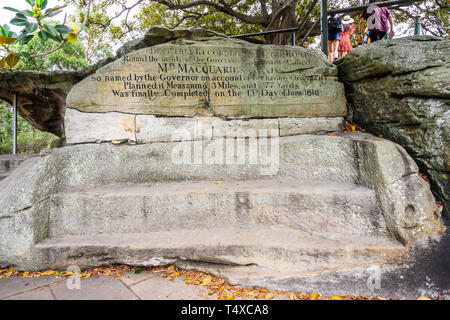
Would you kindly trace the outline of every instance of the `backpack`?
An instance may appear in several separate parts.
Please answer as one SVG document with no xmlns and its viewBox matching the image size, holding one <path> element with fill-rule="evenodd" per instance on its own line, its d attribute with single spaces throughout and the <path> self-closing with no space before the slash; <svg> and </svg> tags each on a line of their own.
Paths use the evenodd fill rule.
<svg viewBox="0 0 450 320">
<path fill-rule="evenodd" d="M 339 18 L 330 18 L 328 21 L 328 28 L 329 32 L 333 33 L 337 33 L 341 32 L 341 26 L 342 28 L 341 19 Z"/>
</svg>

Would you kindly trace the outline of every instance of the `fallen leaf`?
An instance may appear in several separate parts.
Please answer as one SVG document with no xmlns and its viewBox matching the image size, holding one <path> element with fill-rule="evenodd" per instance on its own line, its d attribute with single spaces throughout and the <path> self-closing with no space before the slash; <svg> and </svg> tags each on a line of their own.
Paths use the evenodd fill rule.
<svg viewBox="0 0 450 320">
<path fill-rule="evenodd" d="M 122 277 L 119 276 L 115 277 L 115 279 L 120 280 L 120 278 Z"/>
<path fill-rule="evenodd" d="M 213 183 L 220 184 L 224 182 L 225 181 L 212 181 Z"/>
<path fill-rule="evenodd" d="M 268 300 L 269 300 L 273 298 L 274 296 L 274 294 L 272 293 L 268 294 L 264 297 Z"/>
<path fill-rule="evenodd" d="M 431 300 L 431 299 L 424 296 L 420 296 L 422 297 L 417 298 L 417 300 Z"/>
<path fill-rule="evenodd" d="M 333 296 L 332 295 L 331 300 L 344 300 L 344 298 L 340 296 Z"/>
<path fill-rule="evenodd" d="M 54 270 L 47 270 L 49 271 L 45 271 L 40 274 L 42 276 L 47 276 L 52 275 L 56 273 Z"/>
<path fill-rule="evenodd" d="M 314 292 L 310 294 L 310 297 L 313 299 L 317 299 L 321 297 L 321 294 L 319 293 Z"/>
<path fill-rule="evenodd" d="M 171 275 L 172 277 L 176 277 L 180 276 L 180 273 L 178 272 L 173 273 Z"/>
<path fill-rule="evenodd" d="M 227 300 L 235 300 L 235 296 L 233 295 L 231 295 L 227 297 Z"/>
<path fill-rule="evenodd" d="M 212 280 L 211 277 L 207 277 L 203 279 L 201 285 L 202 286 L 206 286 L 210 284 Z"/>
<path fill-rule="evenodd" d="M 134 274 L 138 274 L 142 273 L 142 269 L 137 269 L 134 273 Z"/>
</svg>

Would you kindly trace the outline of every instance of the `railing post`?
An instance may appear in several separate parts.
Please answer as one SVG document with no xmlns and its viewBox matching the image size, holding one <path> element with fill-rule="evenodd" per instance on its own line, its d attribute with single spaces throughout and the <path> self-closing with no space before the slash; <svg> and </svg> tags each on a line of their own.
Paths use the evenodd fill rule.
<svg viewBox="0 0 450 320">
<path fill-rule="evenodd" d="M 321 0 L 321 45 L 322 51 L 328 58 L 328 19 L 327 0 Z"/>
<path fill-rule="evenodd" d="M 414 31 L 414 35 L 420 35 L 421 33 L 421 20 L 420 16 L 418 16 L 415 18 Z"/>
<path fill-rule="evenodd" d="M 12 152 L 14 156 L 15 155 L 17 154 L 17 94 L 14 94 L 13 99 L 13 106 L 12 104 L 13 110 L 13 148 Z"/>
<path fill-rule="evenodd" d="M 296 33 L 294 32 L 293 31 L 291 35 L 292 37 L 292 46 L 295 46 L 296 44 Z"/>
</svg>

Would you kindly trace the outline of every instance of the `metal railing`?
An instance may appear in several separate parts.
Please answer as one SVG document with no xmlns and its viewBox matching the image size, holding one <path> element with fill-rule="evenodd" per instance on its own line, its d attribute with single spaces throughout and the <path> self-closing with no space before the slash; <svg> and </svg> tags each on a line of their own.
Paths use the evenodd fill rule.
<svg viewBox="0 0 450 320">
<path fill-rule="evenodd" d="M 305 34 L 299 45 L 303 45 L 303 44 L 320 21 L 321 25 L 321 48 L 325 55 L 328 55 L 328 15 L 333 14 L 339 14 L 360 12 L 372 5 L 376 5 L 382 7 L 387 7 L 393 9 L 404 6 L 408 6 L 420 0 L 395 0 L 383 1 L 372 3 L 368 3 L 363 5 L 339 9 L 331 10 L 327 10 L 328 0 L 320 0 L 321 4 L 321 18 L 315 21 Z M 313 10 L 316 6 L 319 0 L 314 0 L 299 25 L 296 27 L 274 30 L 264 31 L 255 33 L 251 33 L 236 35 L 230 35 L 229 38 L 246 38 L 250 37 L 284 33 L 291 33 L 291 42 L 294 47 L 296 44 L 296 33 L 302 30 L 306 24 Z M 415 22 L 415 34 L 420 34 L 420 18 L 418 17 Z"/>
</svg>

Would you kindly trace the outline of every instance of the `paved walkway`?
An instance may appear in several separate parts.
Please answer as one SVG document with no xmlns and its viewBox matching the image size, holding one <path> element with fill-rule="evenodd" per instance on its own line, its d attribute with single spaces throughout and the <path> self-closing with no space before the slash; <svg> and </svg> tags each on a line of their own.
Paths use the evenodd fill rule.
<svg viewBox="0 0 450 320">
<path fill-rule="evenodd" d="M 86 279 L 81 279 L 79 288 L 68 289 L 76 283 L 68 279 L 53 276 L 46 276 L 29 278 L 25 277 L 14 277 L 6 279 L 0 279 L 0 300 L 215 300 L 218 298 L 217 294 L 209 295 L 206 287 L 185 284 L 181 277 L 170 279 L 164 278 L 158 274 L 144 271 L 139 274 L 129 273 L 117 278 L 114 276 L 96 276 Z M 289 296 L 278 295 L 273 299 L 289 299 Z"/>
</svg>

